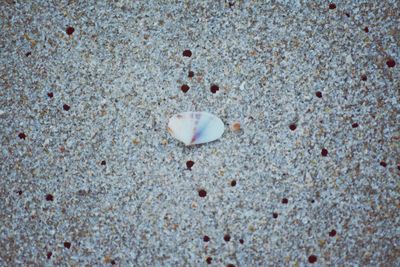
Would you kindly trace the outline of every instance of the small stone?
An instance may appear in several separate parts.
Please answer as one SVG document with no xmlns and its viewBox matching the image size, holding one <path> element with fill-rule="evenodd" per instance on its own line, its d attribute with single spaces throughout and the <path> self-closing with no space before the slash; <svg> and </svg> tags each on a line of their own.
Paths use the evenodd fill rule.
<svg viewBox="0 0 400 267">
<path fill-rule="evenodd" d="M 238 122 L 234 122 L 231 127 L 233 132 L 234 130 L 236 132 L 241 130 L 241 124 Z"/>
</svg>

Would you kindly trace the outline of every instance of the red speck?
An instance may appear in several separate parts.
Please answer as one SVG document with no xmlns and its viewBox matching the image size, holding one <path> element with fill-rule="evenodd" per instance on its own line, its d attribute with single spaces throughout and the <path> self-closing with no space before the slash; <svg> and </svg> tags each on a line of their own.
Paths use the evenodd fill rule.
<svg viewBox="0 0 400 267">
<path fill-rule="evenodd" d="M 66 104 L 64 104 L 63 107 L 64 110 L 66 111 L 70 110 L 70 106 Z"/>
<path fill-rule="evenodd" d="M 283 198 L 282 200 L 282 204 L 288 204 L 288 199 L 287 198 Z"/>
<path fill-rule="evenodd" d="M 46 200 L 49 201 L 53 201 L 54 199 L 53 195 L 49 194 L 46 195 Z"/>
<path fill-rule="evenodd" d="M 191 57 L 192 56 L 192 52 L 189 50 L 184 50 L 183 52 L 183 56 L 186 57 Z"/>
<path fill-rule="evenodd" d="M 357 128 L 359 126 L 358 123 L 353 123 L 352 126 L 352 128 Z"/>
<path fill-rule="evenodd" d="M 367 76 L 365 75 L 361 75 L 361 80 L 363 81 L 367 81 Z"/>
<path fill-rule="evenodd" d="M 382 167 L 387 167 L 387 163 L 385 161 L 381 161 L 380 164 Z"/>
<path fill-rule="evenodd" d="M 52 256 L 52 252 L 48 252 L 47 255 L 47 259 L 50 259 Z"/>
<path fill-rule="evenodd" d="M 238 241 L 242 244 L 245 242 L 243 241 L 245 240 L 241 239 Z"/>
<path fill-rule="evenodd" d="M 276 218 L 274 219 L 278 218 L 278 213 L 273 213 L 273 218 Z"/>
<path fill-rule="evenodd" d="M 181 86 L 181 91 L 185 93 L 191 88 L 187 85 L 185 84 Z"/>
<path fill-rule="evenodd" d="M 190 169 L 194 166 L 194 162 L 191 160 L 190 160 L 186 162 L 186 166 L 188 170 L 192 170 Z"/>
<path fill-rule="evenodd" d="M 336 230 L 332 229 L 329 233 L 330 238 L 331 237 L 333 237 L 337 234 Z"/>
<path fill-rule="evenodd" d="M 206 264 L 211 264 L 212 262 L 212 258 L 211 257 L 207 257 L 206 262 L 208 263 Z"/>
<path fill-rule="evenodd" d="M 27 55 L 27 57 L 31 55 L 31 52 L 27 52 L 25 55 L 26 57 Z"/>
<path fill-rule="evenodd" d="M 336 9 L 336 4 L 332 3 L 329 4 L 329 9 L 334 10 L 332 9 Z"/>
<path fill-rule="evenodd" d="M 219 90 L 219 86 L 214 84 L 212 86 L 211 84 L 210 91 L 214 94 Z"/>
<path fill-rule="evenodd" d="M 224 235 L 224 240 L 227 242 L 229 242 L 231 238 L 229 234 L 225 234 L 227 235 Z"/>
<path fill-rule="evenodd" d="M 319 91 L 318 90 L 315 94 L 318 98 L 322 98 L 322 93 Z"/>
<path fill-rule="evenodd" d="M 367 34 L 369 32 L 369 28 L 367 27 L 365 27 L 364 30 Z"/>
<path fill-rule="evenodd" d="M 47 95 L 49 98 L 53 98 L 54 96 L 53 92 L 48 92 Z"/>
<path fill-rule="evenodd" d="M 308 258 L 309 263 L 313 264 L 314 263 L 317 261 L 317 256 L 313 255 L 310 255 Z"/>
<path fill-rule="evenodd" d="M 400 164 L 397 165 L 398 170 L 400 170 Z"/>
<path fill-rule="evenodd" d="M 391 68 L 395 66 L 396 64 L 394 60 L 393 59 L 389 59 L 389 61 L 388 59 L 386 63 L 389 68 Z"/>
<path fill-rule="evenodd" d="M 63 244 L 65 248 L 70 249 L 71 245 L 71 243 L 69 242 L 64 242 L 64 244 Z"/>
<path fill-rule="evenodd" d="M 235 265 L 233 264 L 227 264 L 227 267 L 235 267 Z"/>
<path fill-rule="evenodd" d="M 233 187 L 236 186 L 236 180 L 232 180 L 231 183 L 232 188 Z"/>
<path fill-rule="evenodd" d="M 209 236 L 205 235 L 203 238 L 204 243 L 205 242 L 209 242 L 210 240 Z"/>
<path fill-rule="evenodd" d="M 189 71 L 188 74 L 189 79 L 190 78 L 194 77 L 194 72 L 193 71 Z"/>
<path fill-rule="evenodd" d="M 66 32 L 68 35 L 72 35 L 74 33 L 75 29 L 73 27 L 69 26 L 66 28 Z"/>
<path fill-rule="evenodd" d="M 25 133 L 19 133 L 18 136 L 20 139 L 24 139 L 25 140 L 27 136 L 26 135 Z"/>
<path fill-rule="evenodd" d="M 199 196 L 202 197 L 206 197 L 207 193 L 204 189 L 202 189 L 198 191 Z"/>
<path fill-rule="evenodd" d="M 324 148 L 321 150 L 321 154 L 324 158 L 325 157 L 328 155 L 328 150 Z"/>
<path fill-rule="evenodd" d="M 101 165 L 106 165 L 106 161 L 104 159 L 102 162 L 101 160 Z"/>
<path fill-rule="evenodd" d="M 297 127 L 296 124 L 292 123 L 294 124 L 290 124 L 289 126 L 290 130 L 294 131 L 294 129 L 295 131 Z"/>
<path fill-rule="evenodd" d="M 20 195 L 22 195 L 23 191 L 21 190 L 20 190 L 16 192 Z"/>
</svg>

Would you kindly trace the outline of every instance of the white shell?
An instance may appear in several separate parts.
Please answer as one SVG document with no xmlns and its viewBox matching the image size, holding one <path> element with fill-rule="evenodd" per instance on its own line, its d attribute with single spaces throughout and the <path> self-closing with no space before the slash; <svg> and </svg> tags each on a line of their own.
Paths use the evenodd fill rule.
<svg viewBox="0 0 400 267">
<path fill-rule="evenodd" d="M 204 143 L 213 141 L 221 137 L 224 131 L 224 125 L 222 121 L 216 116 L 206 112 L 184 112 L 173 116 L 170 119 L 168 125 L 168 130 L 173 137 L 181 141 L 187 145 L 192 145 Z"/>
</svg>

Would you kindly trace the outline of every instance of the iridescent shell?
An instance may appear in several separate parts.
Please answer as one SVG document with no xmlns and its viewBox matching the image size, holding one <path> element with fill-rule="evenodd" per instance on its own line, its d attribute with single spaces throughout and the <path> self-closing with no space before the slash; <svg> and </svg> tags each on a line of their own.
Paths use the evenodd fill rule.
<svg viewBox="0 0 400 267">
<path fill-rule="evenodd" d="M 168 125 L 168 130 L 173 137 L 181 141 L 187 145 L 191 145 L 200 144 L 213 141 L 221 137 L 224 131 L 224 125 L 222 121 L 216 116 L 206 112 L 186 112 L 175 115 L 170 118 Z"/>
</svg>

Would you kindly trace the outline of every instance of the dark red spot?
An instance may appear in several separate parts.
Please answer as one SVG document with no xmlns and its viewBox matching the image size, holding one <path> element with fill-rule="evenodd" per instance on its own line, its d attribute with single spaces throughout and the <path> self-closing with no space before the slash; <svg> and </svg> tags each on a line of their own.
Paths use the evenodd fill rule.
<svg viewBox="0 0 400 267">
<path fill-rule="evenodd" d="M 22 195 L 23 191 L 21 190 L 20 190 L 16 192 L 20 195 Z"/>
<path fill-rule="evenodd" d="M 46 196 L 46 200 L 49 201 L 53 201 L 54 199 L 53 195 L 51 194 L 47 194 Z"/>
<path fill-rule="evenodd" d="M 330 238 L 331 237 L 333 237 L 337 234 L 336 230 L 332 229 L 329 233 Z"/>
<path fill-rule="evenodd" d="M 229 234 L 225 234 L 227 235 L 224 235 L 224 241 L 229 242 L 231 238 Z"/>
<path fill-rule="evenodd" d="M 324 148 L 321 150 L 321 154 L 324 158 L 325 157 L 328 155 L 328 150 Z"/>
<path fill-rule="evenodd" d="M 194 77 L 194 72 L 193 71 L 189 71 L 188 74 L 189 79 L 190 78 Z"/>
<path fill-rule="evenodd" d="M 317 261 L 317 256 L 313 255 L 310 255 L 308 258 L 309 263 L 313 264 L 314 263 Z"/>
<path fill-rule="evenodd" d="M 52 252 L 48 252 L 47 255 L 47 259 L 50 259 L 52 256 Z"/>
<path fill-rule="evenodd" d="M 232 188 L 233 187 L 236 186 L 236 180 L 232 180 L 231 183 Z"/>
<path fill-rule="evenodd" d="M 365 75 L 361 75 L 361 80 L 363 81 L 367 81 L 367 76 Z"/>
<path fill-rule="evenodd" d="M 204 243 L 205 242 L 209 242 L 210 240 L 209 236 L 205 235 L 203 238 Z"/>
<path fill-rule="evenodd" d="M 25 140 L 27 136 L 26 135 L 26 134 L 22 132 L 18 134 L 18 136 L 20 139 L 24 139 Z"/>
<path fill-rule="evenodd" d="M 202 197 L 206 197 L 207 193 L 204 189 L 202 189 L 198 191 L 199 196 Z"/>
<path fill-rule="evenodd" d="M 393 59 L 389 59 L 389 61 L 388 59 L 386 63 L 389 68 L 391 68 L 395 66 L 396 64 L 394 60 Z"/>
<path fill-rule="evenodd" d="M 336 9 L 336 4 L 332 3 L 329 4 L 329 9 L 334 10 L 332 9 Z"/>
<path fill-rule="evenodd" d="M 245 242 L 243 241 L 245 240 L 241 239 L 238 241 L 242 244 Z"/>
<path fill-rule="evenodd" d="M 233 264 L 227 264 L 227 267 L 235 267 L 235 265 Z"/>
<path fill-rule="evenodd" d="M 398 170 L 400 170 L 400 164 L 397 165 Z"/>
<path fill-rule="evenodd" d="M 206 264 L 211 264 L 212 262 L 212 258 L 211 257 L 207 257 L 206 262 L 208 263 Z"/>
<path fill-rule="evenodd" d="M 288 199 L 287 198 L 283 198 L 282 200 L 282 204 L 288 204 Z"/>
<path fill-rule="evenodd" d="M 290 124 L 289 126 L 290 130 L 294 131 L 294 129 L 295 131 L 297 127 L 296 124 L 292 123 L 294 124 Z"/>
<path fill-rule="evenodd" d="M 214 94 L 219 90 L 219 86 L 214 84 L 212 86 L 211 84 L 210 91 Z"/>
<path fill-rule="evenodd" d="M 315 94 L 318 98 L 322 98 L 322 93 L 319 91 L 318 90 Z"/>
<path fill-rule="evenodd" d="M 369 28 L 367 27 L 365 27 L 364 30 L 367 34 L 369 32 Z"/>
<path fill-rule="evenodd" d="M 70 106 L 66 104 L 65 105 L 64 103 L 63 108 L 65 111 L 69 111 L 70 110 Z"/>
<path fill-rule="evenodd" d="M 187 85 L 185 84 L 181 86 L 181 91 L 185 93 L 191 88 Z"/>
<path fill-rule="evenodd" d="M 192 52 L 189 50 L 184 50 L 183 52 L 183 56 L 186 57 L 191 57 L 192 56 Z"/>
<path fill-rule="evenodd" d="M 186 162 L 186 166 L 188 170 L 192 170 L 190 169 L 194 166 L 194 162 L 191 160 L 190 160 Z"/>
<path fill-rule="evenodd" d="M 273 213 L 273 218 L 276 218 L 274 219 L 278 218 L 278 213 Z"/>
<path fill-rule="evenodd" d="M 359 126 L 358 123 L 356 123 L 356 122 L 352 124 L 352 128 L 357 128 Z"/>
<path fill-rule="evenodd" d="M 29 56 L 33 53 L 30 52 L 28 52 L 24 55 L 28 57 Z"/>
<path fill-rule="evenodd" d="M 71 245 L 71 243 L 69 242 L 64 242 L 64 244 L 63 244 L 65 248 L 70 249 Z"/>
<path fill-rule="evenodd" d="M 382 167 L 387 167 L 387 163 L 385 161 L 381 161 L 380 164 Z"/>
<path fill-rule="evenodd" d="M 111 262 L 111 265 L 115 265 L 116 263 L 116 261 L 115 260 L 111 260 L 110 264 Z"/>
<path fill-rule="evenodd" d="M 47 95 L 49 98 L 53 98 L 54 96 L 53 92 L 48 92 Z"/>
<path fill-rule="evenodd" d="M 73 27 L 69 26 L 66 28 L 66 32 L 68 35 L 72 35 L 74 33 L 75 29 Z"/>
<path fill-rule="evenodd" d="M 104 159 L 102 162 L 101 160 L 101 165 L 106 165 L 106 161 Z"/>
</svg>

